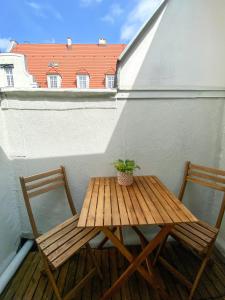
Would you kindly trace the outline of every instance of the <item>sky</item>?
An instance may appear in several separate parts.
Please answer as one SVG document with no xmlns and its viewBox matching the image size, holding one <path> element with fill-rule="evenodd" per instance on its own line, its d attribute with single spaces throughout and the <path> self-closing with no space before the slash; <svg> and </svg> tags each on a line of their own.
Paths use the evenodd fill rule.
<svg viewBox="0 0 225 300">
<path fill-rule="evenodd" d="M 6 51 L 11 40 L 15 40 L 20 43 L 28 42 L 29 43 L 66 43 L 66 38 L 71 36 L 73 43 L 96 43 L 101 36 L 106 39 L 108 43 L 128 43 L 135 35 L 144 23 L 154 12 L 162 0 L 9 0 L 1 0 L 0 37 L 0 51 Z"/>
</svg>

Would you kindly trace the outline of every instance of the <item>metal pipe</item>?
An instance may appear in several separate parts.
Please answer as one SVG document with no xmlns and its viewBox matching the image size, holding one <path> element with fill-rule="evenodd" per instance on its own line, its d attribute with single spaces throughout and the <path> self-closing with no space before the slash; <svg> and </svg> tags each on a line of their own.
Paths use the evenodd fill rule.
<svg viewBox="0 0 225 300">
<path fill-rule="evenodd" d="M 21 264 L 33 245 L 34 241 L 32 240 L 28 240 L 18 252 L 5 270 L 0 277 L 0 294 L 2 293 L 8 283 L 14 275 Z"/>
</svg>

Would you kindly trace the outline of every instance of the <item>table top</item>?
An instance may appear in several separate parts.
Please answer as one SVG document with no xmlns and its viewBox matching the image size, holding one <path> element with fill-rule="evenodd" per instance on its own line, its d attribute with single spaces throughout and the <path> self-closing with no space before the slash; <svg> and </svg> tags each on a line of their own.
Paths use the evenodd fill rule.
<svg viewBox="0 0 225 300">
<path fill-rule="evenodd" d="M 89 183 L 78 223 L 78 227 L 128 226 L 139 225 L 152 225 L 180 223 L 197 222 L 197 219 L 156 176 L 135 176 L 133 184 L 130 186 L 122 186 L 117 183 L 117 177 L 101 177 L 91 178 Z"/>
</svg>

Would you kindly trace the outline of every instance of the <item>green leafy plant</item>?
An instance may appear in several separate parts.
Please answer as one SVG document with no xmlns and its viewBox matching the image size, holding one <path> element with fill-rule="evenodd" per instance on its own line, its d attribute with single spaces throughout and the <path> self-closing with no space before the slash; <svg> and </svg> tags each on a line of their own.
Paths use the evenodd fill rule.
<svg viewBox="0 0 225 300">
<path fill-rule="evenodd" d="M 134 160 L 123 160 L 119 159 L 113 163 L 114 167 L 118 170 L 117 171 L 126 173 L 131 174 L 132 174 L 135 169 L 140 169 L 140 167 L 136 164 Z"/>
</svg>

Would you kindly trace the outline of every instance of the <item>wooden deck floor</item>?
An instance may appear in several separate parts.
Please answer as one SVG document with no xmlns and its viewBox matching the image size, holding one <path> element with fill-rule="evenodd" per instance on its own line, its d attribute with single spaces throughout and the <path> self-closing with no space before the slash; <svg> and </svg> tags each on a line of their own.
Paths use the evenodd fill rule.
<svg viewBox="0 0 225 300">
<path fill-rule="evenodd" d="M 1 300 L 37 299 L 38 300 L 42 299 L 51 300 L 56 299 L 46 277 L 40 275 L 40 270 L 42 266 L 39 254 L 35 251 L 29 253 L 23 264 L 0 297 Z M 104 276 L 104 280 L 100 281 L 97 276 L 93 278 L 85 288 L 73 299 L 80 300 L 98 300 L 103 291 L 107 289 L 118 276 L 123 271 L 127 264 L 123 257 L 113 248 L 107 248 L 101 251 L 93 249 L 101 265 Z M 213 255 L 214 263 L 208 266 L 200 285 L 195 295 L 194 300 L 209 299 L 223 300 L 225 297 L 225 260 L 216 249 Z M 55 274 L 61 290 L 65 293 L 81 278 L 85 271 L 90 268 L 90 261 L 87 256 L 85 250 L 81 250 Z M 155 300 L 156 298 L 152 290 L 148 288 L 146 283 L 136 272 L 117 294 L 113 298 L 113 300 Z M 174 242 L 167 245 L 166 254 L 171 260 L 175 262 L 176 267 L 184 273 L 189 279 L 193 279 L 193 271 L 198 264 L 198 259 L 192 254 Z M 159 270 L 172 300 L 183 300 L 187 298 L 187 290 L 181 285 L 168 273 L 163 268 L 159 266 Z M 132 253 L 138 253 L 138 247 L 131 247 Z"/>
</svg>

